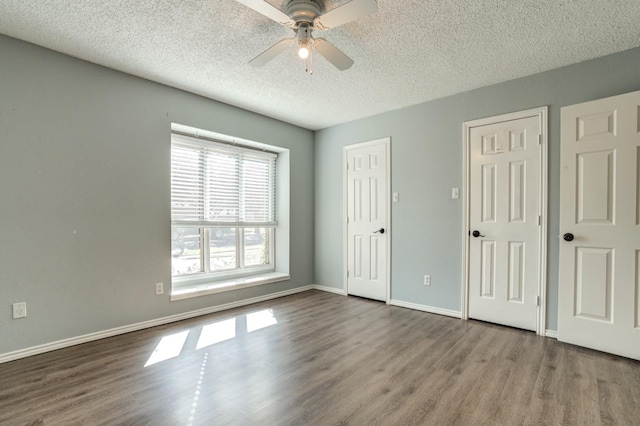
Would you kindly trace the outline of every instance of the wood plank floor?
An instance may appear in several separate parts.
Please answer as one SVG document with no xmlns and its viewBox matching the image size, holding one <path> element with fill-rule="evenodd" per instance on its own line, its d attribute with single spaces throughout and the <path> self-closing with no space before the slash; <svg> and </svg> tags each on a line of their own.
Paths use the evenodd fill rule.
<svg viewBox="0 0 640 426">
<path fill-rule="evenodd" d="M 0 365 L 0 425 L 327 425 L 342 424 L 365 425 L 522 425 L 640 425 L 640 363 L 562 343 L 527 332 L 473 321 L 462 321 L 365 300 L 311 291 L 288 297 L 85 344 Z M 166 361 L 156 357 L 166 353 Z"/>
</svg>

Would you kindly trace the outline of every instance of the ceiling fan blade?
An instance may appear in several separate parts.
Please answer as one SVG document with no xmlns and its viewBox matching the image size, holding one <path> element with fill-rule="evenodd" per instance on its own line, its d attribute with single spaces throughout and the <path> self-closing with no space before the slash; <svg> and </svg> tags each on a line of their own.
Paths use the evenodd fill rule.
<svg viewBox="0 0 640 426">
<path fill-rule="evenodd" d="M 338 69 L 341 71 L 343 71 L 349 68 L 353 65 L 354 61 L 349 57 L 333 45 L 324 39 L 320 38 L 314 40 L 314 47 L 316 51 L 320 54 Z"/>
<path fill-rule="evenodd" d="M 294 38 L 287 38 L 280 41 L 270 47 L 250 61 L 249 64 L 254 67 L 260 67 L 264 65 L 269 61 L 273 59 L 280 54 L 286 50 L 295 42 Z"/>
<path fill-rule="evenodd" d="M 334 28 L 372 14 L 377 11 L 377 4 L 376 0 L 353 0 L 314 19 L 314 27 L 319 30 L 325 30 Z"/>
<path fill-rule="evenodd" d="M 269 3 L 264 0 L 235 0 L 271 19 L 275 21 L 284 26 L 291 27 L 295 26 L 295 21 L 293 20 L 283 12 Z"/>
</svg>

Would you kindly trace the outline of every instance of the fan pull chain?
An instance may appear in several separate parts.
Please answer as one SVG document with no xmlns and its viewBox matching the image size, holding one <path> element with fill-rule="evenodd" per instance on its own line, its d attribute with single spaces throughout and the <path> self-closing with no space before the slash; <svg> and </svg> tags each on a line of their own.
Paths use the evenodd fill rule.
<svg viewBox="0 0 640 426">
<path fill-rule="evenodd" d="M 313 49 L 310 49 L 310 52 L 308 57 L 307 58 L 306 63 L 306 67 L 305 71 L 310 75 L 313 75 Z"/>
</svg>

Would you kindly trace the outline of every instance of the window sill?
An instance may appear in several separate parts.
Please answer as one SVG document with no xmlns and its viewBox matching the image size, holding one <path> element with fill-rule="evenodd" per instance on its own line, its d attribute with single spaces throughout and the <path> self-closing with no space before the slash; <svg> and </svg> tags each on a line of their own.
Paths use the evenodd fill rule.
<svg viewBox="0 0 640 426">
<path fill-rule="evenodd" d="M 178 290 L 172 291 L 170 300 L 174 301 L 197 297 L 254 286 L 282 281 L 290 279 L 290 275 L 278 272 L 271 272 L 262 274 L 232 279 L 201 284 L 195 284 L 192 286 L 183 288 Z"/>
</svg>

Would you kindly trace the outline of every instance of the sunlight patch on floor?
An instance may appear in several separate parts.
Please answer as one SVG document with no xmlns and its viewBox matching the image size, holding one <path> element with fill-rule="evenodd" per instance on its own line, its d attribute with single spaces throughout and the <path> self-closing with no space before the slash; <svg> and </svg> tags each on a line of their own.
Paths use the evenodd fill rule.
<svg viewBox="0 0 640 426">
<path fill-rule="evenodd" d="M 179 356 L 183 348 L 189 333 L 189 329 L 185 331 L 167 336 L 163 337 L 156 347 L 144 366 L 145 367 Z"/>
<path fill-rule="evenodd" d="M 203 326 L 196 346 L 196 350 L 227 340 L 234 338 L 236 335 L 236 318 L 232 318 L 230 319 Z"/>
<path fill-rule="evenodd" d="M 247 325 L 247 331 L 248 333 L 268 327 L 277 324 L 277 320 L 274 313 L 272 309 L 266 309 L 257 312 L 251 313 L 246 315 Z"/>
<path fill-rule="evenodd" d="M 276 316 L 272 309 L 265 309 L 260 311 L 238 316 L 202 326 L 199 332 L 200 334 L 194 349 L 197 350 L 211 346 L 234 338 L 241 334 L 247 334 L 278 324 Z M 182 352 L 190 332 L 198 332 L 198 326 L 194 328 L 177 333 L 162 337 L 162 338 L 145 364 L 144 368 L 179 356 Z"/>
</svg>

